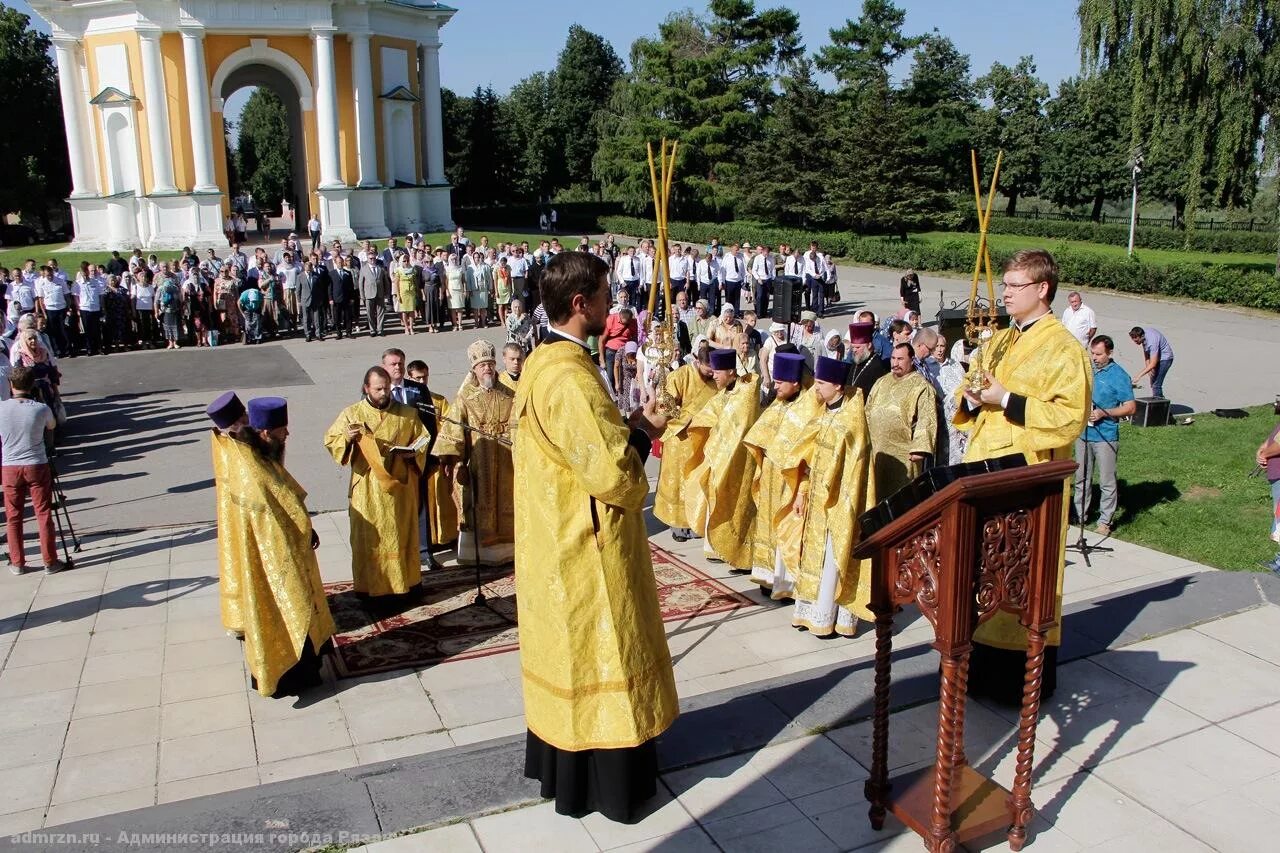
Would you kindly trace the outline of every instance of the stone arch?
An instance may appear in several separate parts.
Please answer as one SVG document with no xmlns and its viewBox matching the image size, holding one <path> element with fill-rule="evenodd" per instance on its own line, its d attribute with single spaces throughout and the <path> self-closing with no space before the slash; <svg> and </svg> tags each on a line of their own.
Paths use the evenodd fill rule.
<svg viewBox="0 0 1280 853">
<path fill-rule="evenodd" d="M 310 216 L 310 184 L 308 178 L 304 123 L 303 92 L 299 91 L 292 76 L 276 66 L 255 61 L 240 65 L 221 79 L 221 87 L 217 92 L 218 102 L 223 101 L 240 88 L 259 87 L 272 90 L 285 105 L 290 142 L 291 188 L 293 197 L 295 229 L 303 227 Z M 274 208 L 276 199 L 256 200 Z"/>
<path fill-rule="evenodd" d="M 250 65 L 261 65 L 273 68 L 287 76 L 296 91 L 302 111 L 307 112 L 313 109 L 313 85 L 304 68 L 292 57 L 280 50 L 269 47 L 266 39 L 250 39 L 250 46 L 236 51 L 226 57 L 215 72 L 212 79 L 211 94 L 214 111 L 222 112 L 227 80 L 242 67 Z"/>
</svg>

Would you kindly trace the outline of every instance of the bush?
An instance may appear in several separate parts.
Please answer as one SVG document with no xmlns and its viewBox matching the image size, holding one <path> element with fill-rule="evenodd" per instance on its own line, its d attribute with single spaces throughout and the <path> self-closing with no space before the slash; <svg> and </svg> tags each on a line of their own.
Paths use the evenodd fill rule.
<svg viewBox="0 0 1280 853">
<path fill-rule="evenodd" d="M 1193 230 L 1187 245 L 1187 232 L 1170 228 L 1138 226 L 1135 235 L 1135 246 L 1140 248 L 1170 250 L 1189 250 L 1220 253 L 1275 253 L 1277 246 L 1277 236 L 1275 232 L 1263 231 Z M 1070 240 L 1120 246 L 1128 246 L 1129 226 L 1122 224 L 1101 224 L 1088 221 L 1081 222 L 993 216 L 991 233 L 1014 234 L 1036 237 Z M 977 231 L 970 216 L 964 227 L 965 231 Z"/>
<path fill-rule="evenodd" d="M 1080 246 L 1061 243 L 1052 248 L 1064 283 L 1129 293 L 1166 295 L 1217 303 L 1280 311 L 1280 284 L 1272 274 L 1222 266 L 1190 263 L 1156 264 L 1142 262 L 1140 258 L 1115 258 Z M 780 242 L 807 247 L 809 240 L 817 240 L 822 250 L 855 263 L 903 269 L 971 273 L 974 264 L 974 240 L 962 237 L 940 241 L 915 239 L 901 240 L 877 237 L 861 237 L 848 232 L 806 232 L 754 223 L 694 223 L 670 222 L 669 231 L 672 241 L 705 244 L 715 235 L 723 242 L 748 241 L 754 244 L 762 242 L 775 248 Z M 654 222 L 633 217 L 607 216 L 600 219 L 601 230 L 636 237 L 654 234 Z M 994 248 L 991 252 L 993 267 L 998 268 L 1007 256 Z"/>
</svg>

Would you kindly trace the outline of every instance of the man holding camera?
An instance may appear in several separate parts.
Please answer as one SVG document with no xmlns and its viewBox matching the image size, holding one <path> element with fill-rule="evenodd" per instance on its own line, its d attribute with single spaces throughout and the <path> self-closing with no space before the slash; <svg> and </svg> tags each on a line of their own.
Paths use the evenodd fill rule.
<svg viewBox="0 0 1280 853">
<path fill-rule="evenodd" d="M 26 572 L 23 533 L 23 518 L 28 491 L 31 496 L 39 533 L 40 549 L 46 575 L 62 571 L 64 564 L 57 559 L 54 533 L 52 468 L 46 450 L 46 438 L 51 437 L 57 423 L 49 406 L 32 398 L 36 379 L 33 369 L 16 365 L 9 374 L 12 397 L 0 403 L 0 453 L 4 454 L 0 474 L 3 484 L 10 572 L 17 576 Z"/>
</svg>

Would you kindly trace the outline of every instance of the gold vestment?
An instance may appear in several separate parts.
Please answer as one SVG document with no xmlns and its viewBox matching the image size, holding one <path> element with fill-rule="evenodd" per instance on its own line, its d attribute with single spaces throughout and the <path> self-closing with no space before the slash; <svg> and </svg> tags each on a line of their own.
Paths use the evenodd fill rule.
<svg viewBox="0 0 1280 853">
<path fill-rule="evenodd" d="M 936 454 L 938 429 L 936 392 L 926 378 L 917 371 L 913 371 L 900 378 L 887 374 L 876 381 L 866 402 L 866 415 L 872 450 L 872 464 L 877 494 L 888 497 L 924 471 L 925 463 L 910 460 L 911 453 L 927 454 L 931 460 Z"/>
<path fill-rule="evenodd" d="M 1088 353 L 1051 312 L 1039 319 L 1024 333 L 1011 328 L 998 331 L 981 349 L 970 370 L 981 369 L 985 354 L 1001 350 L 1010 336 L 1014 338 L 992 373 L 1009 392 L 1026 397 L 1025 422 L 1020 425 L 1010 421 L 999 404 L 984 405 L 976 415 L 968 409 L 963 393 L 969 379 L 956 391 L 959 403 L 953 422 L 970 435 L 964 461 L 975 461 L 1021 452 L 1030 464 L 1073 458 L 1074 443 L 1084 430 L 1092 404 L 1092 367 Z M 991 619 L 978 627 L 973 639 L 988 645 L 1013 650 L 1026 649 L 1026 632 L 1016 616 L 1000 610 Z M 1047 635 L 1049 645 L 1060 645 L 1062 591 L 1065 560 L 1065 541 L 1072 483 L 1070 477 L 1064 481 L 1061 556 L 1055 612 L 1058 623 Z"/>
<path fill-rule="evenodd" d="M 820 414 L 821 404 L 810 390 L 802 389 L 790 401 L 776 400 L 765 408 L 744 439 L 744 444 L 754 456 L 756 463 L 751 493 L 756 505 L 756 522 L 752 537 L 752 567 L 773 567 L 778 552 L 787 571 L 794 575 L 799 565 L 800 541 L 803 525 L 801 517 L 794 512 L 793 506 L 800 487 L 806 476 L 805 459 L 811 455 L 813 434 L 809 424 Z"/>
<path fill-rule="evenodd" d="M 449 411 L 449 421 L 443 421 L 432 454 L 437 457 L 457 457 L 461 462 L 454 486 L 454 494 L 460 518 L 473 520 L 460 535 L 457 550 L 459 563 L 474 564 L 479 559 L 480 564 L 499 565 L 512 561 L 514 549 L 513 468 L 511 448 L 499 442 L 497 438 L 509 439 L 512 433 L 512 405 L 515 393 L 499 382 L 488 392 L 475 383 L 474 374 L 469 374 Z M 465 429 L 454 421 L 461 422 L 472 429 Z"/>
<path fill-rule="evenodd" d="M 230 452 L 226 444 L 236 440 L 213 429 L 211 445 L 216 507 L 216 529 L 219 570 L 220 610 L 223 627 L 229 632 L 244 633 L 241 592 L 242 585 L 241 572 L 237 560 L 243 546 L 244 533 L 240 525 L 240 517 L 230 502 L 230 493 L 226 487 L 229 476 L 227 466 Z"/>
<path fill-rule="evenodd" d="M 871 560 L 852 560 L 851 553 L 859 538 L 857 518 L 875 503 L 875 486 L 869 475 L 870 450 L 864 404 L 859 389 L 845 388 L 842 405 L 833 410 L 824 405 L 810 424 L 808 467 L 808 490 L 795 592 L 796 601 L 817 601 L 826 562 L 828 537 L 837 573 L 835 602 L 860 619 L 875 619 L 869 608 L 871 581 Z"/>
<path fill-rule="evenodd" d="M 532 734 L 561 750 L 615 749 L 637 746 L 666 731 L 679 712 L 674 676 L 662 622 L 643 513 L 648 486 L 641 457 L 627 442 L 630 434 L 587 351 L 572 341 L 555 341 L 541 345 L 529 356 L 513 407 L 520 424 L 515 440 L 516 500 L 516 583 L 526 723 Z"/>
<path fill-rule="evenodd" d="M 409 457 L 392 458 L 387 451 L 394 446 L 408 446 L 428 434 L 414 408 L 391 400 L 386 409 L 379 410 L 364 400 L 345 408 L 324 435 L 324 444 L 339 465 L 350 465 L 349 511 L 354 591 L 376 596 L 407 593 L 421 582 L 418 523 L 420 473 L 424 468 L 426 447 Z M 348 445 L 345 431 L 349 425 L 360 425 L 365 431 L 358 444 Z"/>
<path fill-rule="evenodd" d="M 272 696 L 281 677 L 300 660 L 308 640 L 316 651 L 332 636 L 335 627 L 324 593 L 315 552 L 311 546 L 312 524 L 305 506 L 306 493 L 279 463 L 269 461 L 247 445 L 225 435 L 214 435 L 215 453 L 222 454 L 224 482 L 220 488 L 227 497 L 228 521 L 244 533 L 229 543 L 228 552 L 238 570 L 245 657 L 260 694 Z"/>
<path fill-rule="evenodd" d="M 438 465 L 426 478 L 426 507 L 428 527 L 433 543 L 440 544 L 455 541 L 458 535 L 458 510 L 453 498 L 453 489 L 451 480 L 446 476 Z M 436 410 L 437 431 L 441 429 L 444 423 L 443 418 L 449 416 L 449 403 L 443 395 L 432 393 L 431 398 Z"/>
<path fill-rule="evenodd" d="M 685 480 L 688 486 L 684 491 L 686 516 L 694 533 L 706 537 L 706 544 L 725 561 L 736 568 L 752 568 L 752 536 L 755 524 L 756 507 L 752 495 L 755 459 L 742 441 L 760 413 L 759 376 L 749 375 L 737 379 L 734 384 L 716 393 L 691 420 L 688 429 L 691 451 L 685 463 Z"/>
<path fill-rule="evenodd" d="M 669 420 L 662 437 L 662 457 L 658 483 L 653 506 L 654 517 L 673 528 L 689 528 L 685 507 L 685 469 L 691 450 L 688 432 L 688 426 L 693 417 L 716 393 L 715 382 L 709 377 L 703 377 L 693 364 L 685 364 L 667 375 L 666 387 L 680 408 L 678 416 Z"/>
</svg>

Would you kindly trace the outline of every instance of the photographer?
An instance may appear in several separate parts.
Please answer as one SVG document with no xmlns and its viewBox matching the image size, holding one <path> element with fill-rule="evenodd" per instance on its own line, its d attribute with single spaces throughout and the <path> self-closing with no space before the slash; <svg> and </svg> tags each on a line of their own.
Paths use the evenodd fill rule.
<svg viewBox="0 0 1280 853">
<path fill-rule="evenodd" d="M 1078 465 L 1073 504 L 1075 512 L 1082 523 L 1087 517 L 1091 500 L 1092 476 L 1096 471 L 1101 490 L 1100 513 L 1096 530 L 1100 535 L 1109 536 L 1112 530 L 1112 522 L 1117 503 L 1118 420 L 1137 411 L 1130 376 L 1112 357 L 1114 342 L 1108 335 L 1098 335 L 1091 341 L 1090 352 L 1094 367 L 1092 405 L 1086 429 L 1076 444 L 1075 453 Z"/>
</svg>

